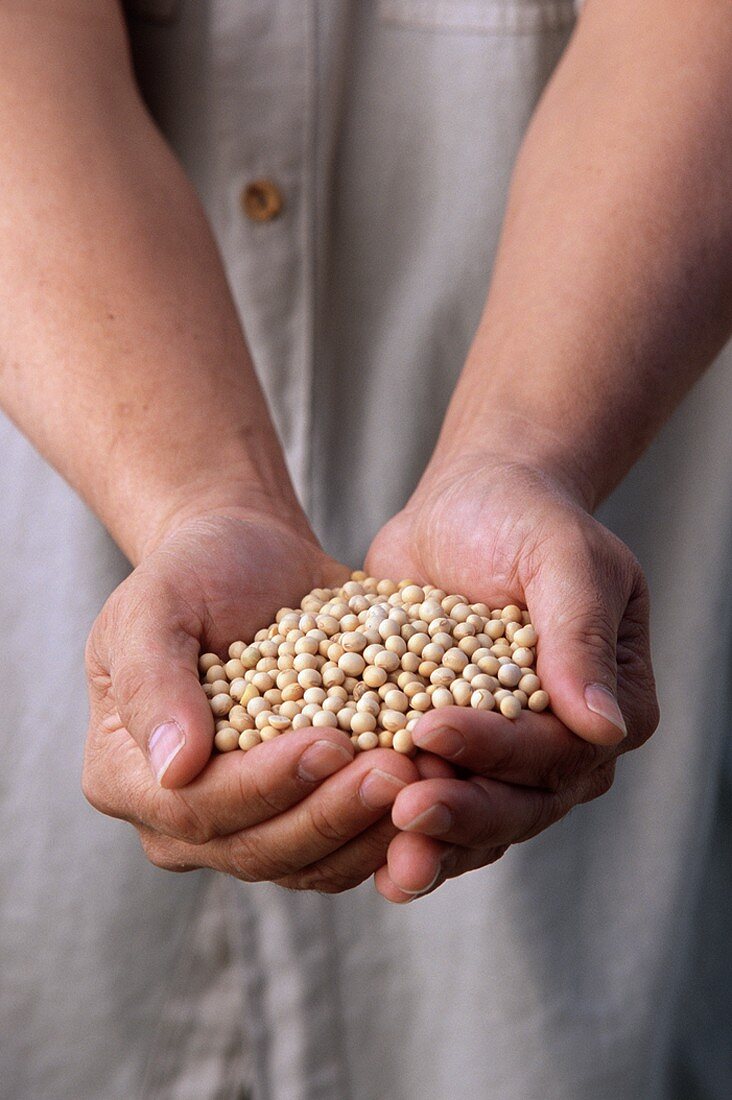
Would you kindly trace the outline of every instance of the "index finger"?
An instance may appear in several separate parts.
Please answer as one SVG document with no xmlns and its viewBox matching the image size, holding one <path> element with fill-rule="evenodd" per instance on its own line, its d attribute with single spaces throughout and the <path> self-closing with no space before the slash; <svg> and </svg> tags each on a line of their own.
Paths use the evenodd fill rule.
<svg viewBox="0 0 732 1100">
<path fill-rule="evenodd" d="M 525 711 L 515 720 L 505 718 L 502 714 L 459 707 L 447 707 L 426 713 L 411 732 L 415 745 L 475 774 L 516 784 L 555 791 L 577 775 L 593 769 L 617 755 L 614 749 L 589 743 L 575 735 L 553 714 Z"/>
<path fill-rule="evenodd" d="M 96 732 L 92 738 L 95 748 L 88 752 L 85 770 L 85 791 L 89 800 L 100 812 L 146 826 L 162 834 L 194 844 L 203 844 L 218 836 L 228 835 L 264 822 L 295 805 L 313 791 L 322 780 L 338 771 L 353 760 L 355 750 L 349 738 L 341 731 L 331 727 L 293 731 L 245 752 L 228 753 L 213 757 L 204 771 L 183 789 L 164 789 L 156 784 L 142 755 L 124 726 L 109 734 Z"/>
</svg>

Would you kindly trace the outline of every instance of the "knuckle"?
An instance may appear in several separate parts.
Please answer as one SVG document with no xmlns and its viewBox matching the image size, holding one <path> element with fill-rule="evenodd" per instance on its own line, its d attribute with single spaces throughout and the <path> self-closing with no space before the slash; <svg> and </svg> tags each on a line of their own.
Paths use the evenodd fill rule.
<svg viewBox="0 0 732 1100">
<path fill-rule="evenodd" d="M 556 627 L 576 643 L 580 645 L 592 662 L 609 669 L 615 677 L 615 661 L 618 631 L 618 618 L 599 593 L 588 594 L 585 599 L 575 599 L 573 605 L 557 618 Z"/>
<path fill-rule="evenodd" d="M 124 804 L 116 777 L 105 767 L 102 752 L 94 742 L 91 729 L 87 737 L 80 783 L 82 793 L 87 802 L 97 811 L 105 815 L 124 819 L 125 815 L 122 808 Z"/>
<path fill-rule="evenodd" d="M 472 840 L 472 845 L 477 847 L 490 846 L 496 831 L 500 824 L 499 816 L 494 805 L 492 794 L 496 782 L 492 779 L 484 779 L 480 777 L 473 777 L 470 781 L 477 789 L 483 792 L 483 805 L 480 812 L 480 823 L 476 834 Z"/>
<path fill-rule="evenodd" d="M 651 698 L 648 703 L 648 709 L 646 715 L 646 721 L 642 723 L 641 734 L 644 741 L 646 740 L 655 732 L 659 725 L 661 716 L 660 707 L 654 691 Z"/>
<path fill-rule="evenodd" d="M 132 712 L 140 707 L 148 690 L 147 669 L 136 661 L 127 661 L 114 670 L 113 682 L 115 697 L 127 713 Z"/>
<path fill-rule="evenodd" d="M 607 754 L 607 750 L 602 747 L 585 742 L 576 737 L 566 748 L 558 758 L 550 764 L 544 776 L 543 786 L 553 794 L 557 794 L 561 789 L 572 786 L 586 774 L 597 766 L 601 757 Z"/>
<path fill-rule="evenodd" d="M 108 693 L 111 682 L 108 669 L 102 655 L 100 635 L 101 631 L 100 620 L 98 617 L 86 641 L 84 653 L 84 660 L 87 684 L 92 702 L 100 700 Z"/>
<path fill-rule="evenodd" d="M 307 881 L 306 877 L 299 873 L 279 877 L 272 880 L 276 885 L 285 889 L 298 892 L 303 892 L 307 890 L 314 889 Z"/>
<path fill-rule="evenodd" d="M 162 870 L 169 870 L 171 867 L 171 862 L 163 848 L 154 842 L 149 841 L 142 843 L 143 849 L 148 860 L 152 865 Z"/>
<path fill-rule="evenodd" d="M 490 849 L 483 863 L 484 867 L 490 865 L 501 859 L 509 849 L 511 845 L 507 844 Z"/>
<path fill-rule="evenodd" d="M 633 556 L 631 571 L 632 586 L 632 594 L 631 598 L 635 605 L 639 614 L 644 620 L 648 619 L 650 611 L 650 592 L 648 582 L 644 572 L 638 560 Z"/>
<path fill-rule="evenodd" d="M 624 684 L 622 695 L 622 707 L 628 726 L 629 735 L 616 750 L 622 754 L 637 748 L 644 744 L 658 728 L 660 717 L 660 712 L 653 679 L 646 679 L 639 672 L 634 682 L 628 684 L 627 672 L 624 668 L 622 676 Z"/>
<path fill-rule="evenodd" d="M 283 860 L 264 853 L 255 841 L 243 834 L 232 838 L 227 848 L 227 869 L 229 873 L 246 882 L 274 881 L 291 872 L 292 868 Z"/>
<path fill-rule="evenodd" d="M 161 790 L 155 793 L 158 800 L 156 808 L 162 830 L 169 835 L 198 847 L 215 839 L 216 833 L 211 823 L 206 821 L 179 793 Z"/>
<path fill-rule="evenodd" d="M 89 726 L 86 737 L 81 778 L 81 789 L 85 798 L 94 808 L 99 809 L 95 801 L 98 796 L 97 787 L 97 771 L 96 764 L 97 754 L 93 747 L 93 725 Z"/>
<path fill-rule="evenodd" d="M 601 678 L 606 676 L 610 684 L 614 684 L 617 674 L 617 629 L 606 612 L 596 614 L 582 625 L 577 634 L 577 641 L 580 647 L 583 664 Z"/>
<path fill-rule="evenodd" d="M 616 544 L 619 549 L 619 555 L 622 566 L 631 584 L 632 594 L 635 598 L 647 600 L 649 591 L 647 582 L 643 568 L 638 558 L 628 546 L 615 536 Z"/>
<path fill-rule="evenodd" d="M 109 805 L 101 790 L 98 788 L 97 779 L 89 763 L 85 760 L 81 778 L 81 787 L 82 793 L 87 802 L 96 810 L 101 813 L 107 814 L 109 810 Z"/>
<path fill-rule="evenodd" d="M 110 651 L 119 632 L 121 610 L 125 601 L 124 596 L 134 576 L 134 572 L 111 594 L 94 621 L 86 641 L 85 652 L 86 666 L 90 673 L 108 673 Z"/>
<path fill-rule="evenodd" d="M 633 610 L 634 617 L 641 622 L 647 622 L 649 613 L 650 599 L 648 584 L 640 561 L 630 548 L 616 535 L 598 524 L 599 529 L 603 537 L 599 545 L 594 571 L 596 576 L 604 576 L 606 580 L 606 589 L 613 593 Z"/>
<path fill-rule="evenodd" d="M 584 803 L 591 801 L 607 793 L 613 785 L 615 773 L 615 761 L 609 761 L 594 770 L 589 776 L 586 789 L 579 801 Z"/>
<path fill-rule="evenodd" d="M 268 791 L 263 778 L 255 768 L 240 771 L 238 777 L 240 797 L 243 805 L 250 805 L 258 803 L 268 817 L 275 816 L 287 810 L 290 804 L 284 791 L 280 798 L 275 797 L 272 792 Z"/>
<path fill-rule="evenodd" d="M 322 840 L 328 843 L 339 842 L 344 839 L 344 833 L 343 824 L 332 817 L 333 809 L 326 803 L 318 801 L 309 809 L 309 824 Z"/>
<path fill-rule="evenodd" d="M 184 872 L 193 869 L 193 864 L 183 858 L 170 841 L 153 833 L 140 830 L 140 841 L 144 852 L 149 862 L 161 870 L 173 872 Z"/>
<path fill-rule="evenodd" d="M 518 838 L 516 842 L 523 842 L 530 839 L 560 819 L 568 811 L 562 800 L 557 795 L 549 793 L 535 792 L 527 820 L 527 826 Z"/>
<path fill-rule="evenodd" d="M 522 751 L 512 733 L 511 736 L 502 739 L 497 736 L 490 741 L 484 740 L 481 747 L 489 751 L 490 755 L 484 770 L 493 778 L 499 779 L 507 775 L 513 774 L 522 761 Z"/>
<path fill-rule="evenodd" d="M 386 862 L 387 850 L 390 842 L 399 832 L 388 816 L 359 837 L 356 848 L 346 855 L 341 851 L 337 856 L 314 863 L 293 874 L 288 875 L 276 880 L 278 885 L 297 890 L 310 890 L 326 894 L 338 894 L 354 888 L 363 882 Z"/>
<path fill-rule="evenodd" d="M 346 870 L 324 864 L 306 868 L 296 875 L 289 876 L 285 879 L 281 880 L 278 884 L 302 891 L 312 891 L 327 894 L 339 894 L 354 888 L 366 879 L 370 872 L 366 871 L 359 872 Z"/>
<path fill-rule="evenodd" d="M 99 650 L 100 618 L 97 618 L 92 627 L 85 643 L 84 656 L 85 666 L 90 677 L 93 677 L 103 671 L 103 664 Z"/>
<path fill-rule="evenodd" d="M 614 655 L 616 640 L 616 630 L 610 618 L 605 609 L 597 609 L 592 615 L 592 623 L 582 631 L 582 641 L 586 649 L 594 653 L 597 658 L 604 659 Z"/>
<path fill-rule="evenodd" d="M 632 599 L 627 606 L 618 630 L 618 664 L 629 663 L 636 663 L 640 674 L 652 680 L 652 669 L 650 645 L 650 620 L 648 607 L 641 611 L 636 603 Z"/>
<path fill-rule="evenodd" d="M 660 711 L 658 703 L 654 695 L 650 698 L 645 698 L 642 702 L 642 706 L 638 712 L 638 716 L 632 724 L 632 745 L 622 746 L 623 749 L 636 748 L 643 744 L 651 737 L 658 727 L 660 719 Z"/>
</svg>

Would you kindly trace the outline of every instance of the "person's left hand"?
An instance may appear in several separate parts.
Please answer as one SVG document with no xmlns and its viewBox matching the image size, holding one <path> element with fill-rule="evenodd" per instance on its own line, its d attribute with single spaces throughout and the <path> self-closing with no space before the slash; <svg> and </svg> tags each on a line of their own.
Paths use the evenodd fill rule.
<svg viewBox="0 0 732 1100">
<path fill-rule="evenodd" d="M 497 861 L 512 843 L 527 840 L 564 816 L 574 805 L 593 799 L 611 787 L 617 755 L 642 744 L 658 725 L 658 711 L 649 651 L 647 590 L 640 567 L 628 549 L 584 510 L 569 491 L 543 471 L 515 464 L 489 463 L 484 458 L 423 482 L 409 505 L 378 533 L 365 564 L 371 574 L 427 581 L 491 606 L 526 605 L 538 632 L 537 671 L 550 695 L 553 714 L 523 711 L 515 722 L 496 712 L 449 707 L 427 713 L 413 730 L 415 744 L 461 769 L 463 778 L 431 778 L 413 783 L 396 796 L 391 820 L 401 831 L 389 844 L 387 862 L 375 875 L 376 888 L 390 901 L 403 903 L 434 889 L 447 879 Z"/>
</svg>

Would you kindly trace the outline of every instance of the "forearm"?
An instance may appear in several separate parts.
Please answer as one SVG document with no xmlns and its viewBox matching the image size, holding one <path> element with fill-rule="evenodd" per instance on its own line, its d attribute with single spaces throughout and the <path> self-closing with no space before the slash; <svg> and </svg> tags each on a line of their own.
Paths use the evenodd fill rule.
<svg viewBox="0 0 732 1100">
<path fill-rule="evenodd" d="M 485 451 L 538 464 L 570 483 L 591 508 L 620 480 L 728 337 L 732 320 L 732 22 L 726 0 L 707 0 L 691 5 L 681 0 L 589 0 L 573 39 L 535 115 L 518 160 L 487 305 L 463 375 L 451 405 L 433 464 L 442 469 L 464 453 Z"/>
<path fill-rule="evenodd" d="M 283 514 L 306 526 L 289 483 L 281 451 L 256 379 L 212 236 L 193 191 L 140 104 L 129 68 L 123 28 L 115 3 L 85 0 L 7 4 L 0 13 L 0 193 L 0 400 L 11 417 L 93 507 L 126 553 L 136 561 L 176 515 L 192 507 L 235 507 L 240 503 Z"/>
</svg>

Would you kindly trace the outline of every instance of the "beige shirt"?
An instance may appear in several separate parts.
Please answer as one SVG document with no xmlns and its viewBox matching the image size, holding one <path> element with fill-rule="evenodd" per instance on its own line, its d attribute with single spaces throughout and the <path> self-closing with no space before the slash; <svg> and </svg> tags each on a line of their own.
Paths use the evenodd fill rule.
<svg viewBox="0 0 732 1100">
<path fill-rule="evenodd" d="M 728 720 L 719 686 L 729 673 L 732 399 L 728 367 L 722 361 L 709 373 L 603 511 L 603 517 L 638 553 L 651 581 L 662 728 L 645 749 L 622 761 L 614 790 L 490 868 L 464 877 L 410 907 L 390 907 L 368 884 L 340 897 L 295 894 L 206 875 L 172 876 L 148 866 L 129 826 L 102 818 L 85 805 L 78 787 L 85 715 L 82 652 L 87 628 L 126 566 L 92 517 L 6 420 L 0 420 L 0 588 L 1 881 L 0 1080 L 12 1100 L 240 1100 L 251 1086 L 257 1100 L 600 1100 L 673 1098 L 730 1095 L 732 1074 L 719 1036 L 729 1017 L 729 904 L 711 836 Z M 485 298 L 512 162 L 533 107 L 573 28 L 570 0 L 139 0 L 132 22 L 140 77 L 153 112 L 182 158 L 206 203 L 297 487 L 328 550 L 356 566 L 379 524 L 404 502 L 429 453 Z M 704 923 L 692 921 L 705 889 Z M 45 690 L 34 690 L 40 660 Z M 700 927 L 703 949 L 690 953 Z"/>
</svg>

